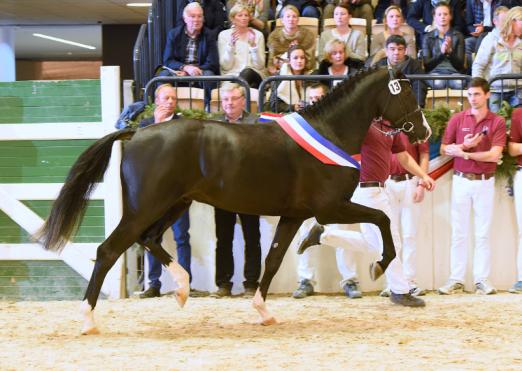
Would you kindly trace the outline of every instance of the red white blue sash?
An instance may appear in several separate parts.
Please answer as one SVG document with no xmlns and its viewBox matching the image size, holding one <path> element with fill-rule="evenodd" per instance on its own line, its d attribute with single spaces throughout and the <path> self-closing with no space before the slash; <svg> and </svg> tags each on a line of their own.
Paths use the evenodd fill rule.
<svg viewBox="0 0 522 371">
<path fill-rule="evenodd" d="M 351 156 L 325 138 L 319 133 L 298 113 L 297 112 L 274 119 L 291 138 L 304 149 L 325 164 L 353 167 L 360 170 L 360 164 Z"/>
</svg>

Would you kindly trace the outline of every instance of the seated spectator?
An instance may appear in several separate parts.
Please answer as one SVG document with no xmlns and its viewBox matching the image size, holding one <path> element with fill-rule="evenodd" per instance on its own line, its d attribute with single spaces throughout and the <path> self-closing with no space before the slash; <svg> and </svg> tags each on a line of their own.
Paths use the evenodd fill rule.
<svg viewBox="0 0 522 371">
<path fill-rule="evenodd" d="M 221 74 L 239 76 L 243 77 L 249 84 L 252 88 L 258 88 L 264 75 L 265 57 L 265 45 L 263 33 L 247 26 L 252 18 L 249 7 L 242 3 L 237 3 L 230 11 L 230 20 L 232 23 L 232 28 L 222 31 L 218 37 L 218 46 Z"/>
<path fill-rule="evenodd" d="M 498 36 L 492 32 L 482 42 L 479 50 L 472 67 L 472 76 L 486 78 L 508 73 L 518 74 L 522 73 L 522 7 L 515 7 L 507 12 L 501 26 Z M 490 111 L 497 112 L 500 108 L 501 100 L 505 100 L 513 107 L 517 107 L 522 106 L 522 89 L 519 84 L 518 89 L 516 89 L 516 80 L 498 80 L 492 83 L 492 91 L 490 101 Z"/>
<path fill-rule="evenodd" d="M 269 74 L 276 75 L 281 67 L 282 63 L 287 62 L 288 58 L 286 53 L 291 45 L 299 45 L 306 51 L 307 57 L 307 64 L 306 69 L 311 70 L 315 65 L 315 52 L 316 40 L 314 34 L 309 30 L 303 27 L 298 26 L 298 22 L 300 14 L 296 7 L 292 5 L 288 5 L 283 8 L 282 13 L 282 21 L 283 27 L 279 27 L 269 34 L 267 43 L 269 52 L 267 67 Z"/>
<path fill-rule="evenodd" d="M 185 7 L 183 14 L 184 23 L 170 30 L 167 36 L 167 40 L 163 57 L 163 65 L 167 67 L 179 76 L 209 76 L 219 74 L 219 59 L 215 34 L 211 31 L 203 26 L 203 10 L 197 1 L 189 4 Z M 207 100 L 210 96 L 210 90 L 213 84 L 205 84 L 207 92 Z M 164 70 L 161 75 L 169 75 Z"/>
<path fill-rule="evenodd" d="M 287 112 L 296 111 L 304 108 L 304 100 L 305 96 L 304 81 L 296 80 L 291 81 L 286 80 L 279 83 L 279 85 L 272 83 L 271 94 L 268 101 L 269 106 L 264 109 L 274 112 Z M 298 45 L 292 45 L 288 51 L 289 62 L 283 64 L 280 71 L 280 75 L 290 76 L 299 75 L 304 75 L 306 71 L 307 57 L 304 48 Z"/>
<path fill-rule="evenodd" d="M 241 3 L 247 6 L 250 12 L 251 16 L 249 26 L 261 32 L 266 36 L 265 32 L 268 19 L 269 15 L 270 5 L 270 0 L 227 0 L 227 9 L 230 15 L 231 9 L 237 4 Z"/>
<path fill-rule="evenodd" d="M 174 120 L 179 118 L 175 113 L 177 102 L 176 90 L 170 84 L 163 84 L 158 87 L 155 92 L 155 107 L 153 116 L 145 119 L 139 124 L 139 127 L 145 127 L 154 124 L 171 120 Z M 191 281 L 192 277 L 191 272 L 191 250 L 189 230 L 190 226 L 189 213 L 187 209 L 172 226 L 172 230 L 177 247 L 177 258 L 178 262 L 189 275 Z M 138 296 L 141 298 L 151 298 L 160 296 L 161 283 L 160 278 L 162 271 L 162 266 L 160 261 L 156 258 L 147 250 L 146 252 L 149 268 L 148 274 L 149 284 L 149 288 Z M 191 289 L 191 297 L 197 292 Z"/>
<path fill-rule="evenodd" d="M 400 7 L 396 5 L 392 5 L 387 8 L 384 14 L 384 31 L 372 37 L 370 53 L 372 60 L 372 64 L 373 64 L 386 56 L 385 43 L 389 36 L 394 35 L 400 35 L 406 40 L 407 46 L 406 54 L 412 58 L 416 58 L 415 36 L 411 34 L 405 34 L 401 31 L 401 27 L 404 22 L 404 19 L 402 11 Z"/>
<path fill-rule="evenodd" d="M 367 35 L 371 35 L 371 26 L 373 19 L 373 9 L 371 4 L 371 0 L 335 0 L 325 6 L 323 15 L 323 19 L 330 18 L 334 18 L 335 8 L 338 6 L 344 6 L 349 8 L 349 13 L 354 17 L 358 18 L 362 18 L 366 20 L 366 31 Z"/>
<path fill-rule="evenodd" d="M 470 36 L 466 37 L 465 42 L 465 50 L 467 65 L 469 69 L 471 67 L 473 59 L 472 54 L 478 51 L 477 42 L 482 35 L 491 31 L 494 27 L 493 19 L 496 8 L 500 5 L 500 0 L 479 1 L 475 0 L 466 0 L 466 9 L 465 16 L 467 32 Z"/>
<path fill-rule="evenodd" d="M 427 72 L 431 74 L 447 74 L 464 73 L 464 38 L 462 33 L 450 27 L 452 15 L 450 6 L 446 3 L 439 3 L 434 9 L 434 30 L 425 34 L 423 41 L 423 54 L 424 66 Z M 443 89 L 447 87 L 454 89 L 462 89 L 464 85 L 462 80 L 431 80 L 427 83 L 434 89 Z"/>
<path fill-rule="evenodd" d="M 426 34 L 432 32 L 434 29 L 433 21 L 434 21 L 433 13 L 435 5 L 445 2 L 442 1 L 432 0 L 415 0 L 410 3 L 407 15 L 407 24 L 414 28 L 416 32 L 417 47 L 423 45 L 423 39 Z M 453 15 L 451 25 L 454 29 L 460 32 L 464 32 L 464 22 L 462 16 L 462 9 L 461 0 L 450 0 L 445 4 L 449 4 L 449 6 Z"/>
<path fill-rule="evenodd" d="M 377 23 L 384 23 L 385 13 L 388 8 L 393 5 L 400 7 L 402 15 L 407 15 L 408 11 L 408 6 L 409 0 L 399 0 L 399 4 L 394 0 L 378 0 L 377 6 L 376 6 L 374 14 Z"/>
<path fill-rule="evenodd" d="M 211 295 L 218 298 L 231 296 L 232 282 L 234 271 L 233 241 L 236 218 L 240 218 L 245 244 L 244 280 L 245 297 L 253 297 L 258 287 L 258 282 L 261 271 L 261 254 L 259 220 L 259 216 L 238 213 L 225 210 L 215 207 L 216 240 L 216 267 L 215 282 L 219 290 Z M 225 121 L 233 125 L 238 122 L 250 124 L 255 124 L 258 115 L 248 114 L 245 110 L 246 102 L 244 89 L 240 85 L 232 83 L 224 83 L 220 90 L 221 102 L 224 113 L 216 117 L 220 120 Z"/>
<path fill-rule="evenodd" d="M 335 7 L 333 15 L 334 20 L 336 25 L 335 28 L 325 30 L 320 34 L 319 49 L 319 54 L 323 53 L 326 43 L 333 39 L 338 39 L 344 42 L 346 46 L 346 57 L 349 58 L 358 59 L 362 61 L 366 60 L 367 56 L 367 38 L 360 31 L 352 29 L 349 24 L 350 20 L 352 16 L 348 7 L 343 5 L 339 5 Z"/>
<path fill-rule="evenodd" d="M 218 54 L 215 37 L 208 29 L 203 27 L 203 10 L 197 2 L 187 4 L 184 10 L 183 15 L 183 23 L 169 31 L 163 57 L 163 64 L 170 69 L 177 71 L 176 75 L 187 76 L 213 75 L 218 74 Z"/>
<path fill-rule="evenodd" d="M 324 55 L 318 70 L 312 74 L 317 75 L 347 76 L 352 74 L 364 67 L 363 62 L 357 59 L 346 58 L 345 47 L 344 42 L 338 39 L 332 39 L 327 42 L 324 51 Z M 343 80 L 334 80 L 329 82 L 331 87 L 335 86 Z"/>
<path fill-rule="evenodd" d="M 321 14 L 318 8 L 318 4 L 317 4 L 316 0 L 277 0 L 276 13 L 279 18 L 283 17 L 283 11 L 287 5 L 292 5 L 298 10 L 302 17 L 320 18 Z"/>
<path fill-rule="evenodd" d="M 404 74 L 423 74 L 425 73 L 421 63 L 417 60 L 412 58 L 406 54 L 407 46 L 406 40 L 401 35 L 391 35 L 386 41 L 386 56 L 374 64 L 378 66 L 390 66 L 397 70 L 401 71 Z M 413 80 L 412 85 L 415 95 L 421 107 L 424 107 L 427 90 L 427 86 L 423 81 Z"/>
<path fill-rule="evenodd" d="M 215 36 L 216 35 L 225 28 L 227 18 L 226 13 L 226 8 L 221 0 L 200 0 L 202 1 L 197 1 L 201 6 L 203 10 L 204 20 L 204 26 L 208 29 L 213 31 Z M 175 10 L 173 27 L 183 24 L 184 18 L 184 8 L 195 0 L 177 0 L 175 3 Z"/>
</svg>

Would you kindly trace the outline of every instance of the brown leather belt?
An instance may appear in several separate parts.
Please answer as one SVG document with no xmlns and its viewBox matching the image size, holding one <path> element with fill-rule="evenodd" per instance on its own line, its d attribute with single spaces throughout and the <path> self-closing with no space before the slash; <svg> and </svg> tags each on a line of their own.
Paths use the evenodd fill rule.
<svg viewBox="0 0 522 371">
<path fill-rule="evenodd" d="M 383 182 L 375 181 L 369 181 L 365 182 L 361 182 L 359 183 L 359 187 L 362 188 L 379 187 L 384 188 L 384 184 Z"/>
<path fill-rule="evenodd" d="M 406 173 L 407 174 L 403 174 L 393 175 L 395 174 L 390 175 L 390 179 L 394 181 L 399 182 L 411 179 L 413 178 L 413 175 Z"/>
<path fill-rule="evenodd" d="M 465 173 L 456 170 L 455 169 L 454 174 L 455 175 L 470 180 L 487 180 L 494 177 L 495 175 L 494 173 L 486 174 Z"/>
</svg>

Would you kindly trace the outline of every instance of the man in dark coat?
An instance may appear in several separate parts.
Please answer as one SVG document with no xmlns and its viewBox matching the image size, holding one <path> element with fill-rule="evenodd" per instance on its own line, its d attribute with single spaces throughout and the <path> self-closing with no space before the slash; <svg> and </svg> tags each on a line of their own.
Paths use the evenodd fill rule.
<svg viewBox="0 0 522 371">
<path fill-rule="evenodd" d="M 417 60 L 406 55 L 406 42 L 403 36 L 397 35 L 391 35 L 386 41 L 386 53 L 387 57 L 383 58 L 374 64 L 378 66 L 390 66 L 397 70 L 401 71 L 402 73 L 410 75 L 417 74 L 423 74 L 425 73 L 421 63 Z M 424 108 L 427 90 L 427 86 L 423 81 L 413 80 L 412 82 L 412 86 L 420 106 Z"/>
</svg>

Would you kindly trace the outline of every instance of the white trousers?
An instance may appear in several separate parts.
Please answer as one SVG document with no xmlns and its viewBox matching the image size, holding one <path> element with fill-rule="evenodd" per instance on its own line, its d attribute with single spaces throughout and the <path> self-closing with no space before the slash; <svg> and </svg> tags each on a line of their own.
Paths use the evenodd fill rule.
<svg viewBox="0 0 522 371">
<path fill-rule="evenodd" d="M 488 278 L 490 273 L 490 245 L 489 240 L 494 198 L 494 177 L 487 180 L 470 180 L 454 175 L 452 185 L 451 218 L 452 231 L 451 240 L 450 260 L 451 264 L 450 280 L 464 283 L 467 263 L 468 241 L 471 211 L 473 211 L 475 232 L 475 242 L 473 272 L 474 282 L 477 283 Z"/>
<path fill-rule="evenodd" d="M 404 274 L 410 285 L 414 285 L 416 277 L 416 241 L 418 224 L 421 213 L 421 204 L 413 202 L 413 199 L 417 186 L 418 179 L 415 178 L 398 182 L 391 180 L 387 180 L 385 189 L 388 195 L 392 214 L 392 219 L 397 222 L 400 233 L 402 245 L 402 261 L 404 270 Z"/>
<path fill-rule="evenodd" d="M 346 225 L 329 225 L 325 226 L 325 230 L 320 239 L 321 244 L 333 246 L 338 248 L 336 252 L 338 268 L 343 277 L 343 283 L 356 275 L 355 262 L 351 252 L 363 252 L 372 254 L 376 260 L 380 260 L 382 256 L 383 246 L 382 237 L 379 228 L 373 224 L 361 223 L 360 226 L 361 232 L 356 232 L 348 230 Z M 352 197 L 352 201 L 359 204 L 381 210 L 390 218 L 392 237 L 395 245 L 397 256 L 389 265 L 385 273 L 388 285 L 393 292 L 399 294 L 404 294 L 409 292 L 409 286 L 404 274 L 401 261 L 397 257 L 400 256 L 401 246 L 396 222 L 392 215 L 388 196 L 384 189 L 379 187 L 363 188 L 357 187 Z"/>
<path fill-rule="evenodd" d="M 519 239 L 517 261 L 517 281 L 522 281 L 522 169 L 516 172 L 514 180 L 514 198 L 516 215 L 518 227 L 518 235 Z"/>
<path fill-rule="evenodd" d="M 336 248 L 336 259 L 338 270 L 343 278 L 340 282 L 340 287 L 343 288 L 347 281 L 357 278 L 355 260 L 352 252 L 342 248 Z M 314 285 L 316 284 L 315 277 L 315 268 L 311 263 L 311 250 L 307 249 L 303 254 L 298 256 L 298 272 L 299 280 L 301 281 L 305 279 L 310 281 Z M 316 222 L 315 218 L 311 218 L 306 220 L 300 229 L 300 240 L 302 240 L 309 232 L 312 227 Z M 340 228 L 346 228 L 350 225 L 336 225 Z M 358 231 L 357 235 L 361 235 Z"/>
</svg>

